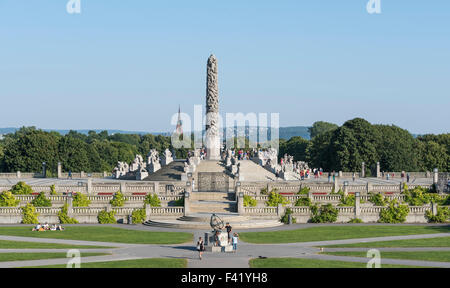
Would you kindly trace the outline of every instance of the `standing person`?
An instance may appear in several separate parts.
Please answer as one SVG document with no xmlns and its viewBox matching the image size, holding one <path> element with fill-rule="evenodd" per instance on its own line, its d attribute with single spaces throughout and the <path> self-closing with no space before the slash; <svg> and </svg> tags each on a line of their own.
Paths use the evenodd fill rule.
<svg viewBox="0 0 450 288">
<path fill-rule="evenodd" d="M 352 177 L 353 182 L 355 182 L 356 174 L 357 173 L 353 172 Z"/>
<path fill-rule="evenodd" d="M 331 181 L 331 172 L 328 172 L 328 183 L 332 182 Z"/>
<path fill-rule="evenodd" d="M 199 237 L 199 241 L 197 243 L 197 251 L 199 252 L 199 256 L 200 260 L 202 260 L 202 256 L 204 249 L 204 242 L 202 238 L 203 237 Z"/>
<path fill-rule="evenodd" d="M 409 183 L 410 179 L 410 175 L 411 174 L 407 173 L 407 183 Z"/>
<path fill-rule="evenodd" d="M 69 170 L 68 175 L 68 179 L 72 179 L 72 172 L 73 171 Z"/>
<path fill-rule="evenodd" d="M 236 233 L 234 233 L 232 239 L 233 248 L 234 254 L 237 250 L 237 246 L 238 240 L 239 235 Z"/>
<path fill-rule="evenodd" d="M 232 236 L 232 226 L 227 222 L 225 227 L 228 234 L 228 242 L 230 245 L 232 238 L 231 240 Z"/>
</svg>

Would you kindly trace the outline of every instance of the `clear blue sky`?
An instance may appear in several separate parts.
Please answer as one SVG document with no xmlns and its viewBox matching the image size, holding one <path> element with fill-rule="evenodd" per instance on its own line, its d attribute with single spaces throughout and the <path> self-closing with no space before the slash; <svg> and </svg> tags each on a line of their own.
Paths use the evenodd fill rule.
<svg viewBox="0 0 450 288">
<path fill-rule="evenodd" d="M 395 124 L 414 133 L 448 133 L 450 125 L 450 0 L 381 0 L 382 15 L 369 15 L 366 11 L 367 0 L 282 0 L 278 1 L 248 0 L 163 1 L 81 0 L 82 13 L 69 15 L 66 11 L 67 0 L 0 0 L 0 127 L 36 126 L 42 128 L 67 129 L 118 129 L 148 131 L 163 131 L 174 129 L 169 120 L 180 104 L 184 112 L 193 113 L 193 104 L 204 104 L 206 59 L 213 52 L 219 60 L 220 107 L 222 112 L 279 112 L 281 126 L 311 125 L 314 121 L 323 120 L 340 124 L 355 117 L 362 117 L 373 123 Z"/>
</svg>

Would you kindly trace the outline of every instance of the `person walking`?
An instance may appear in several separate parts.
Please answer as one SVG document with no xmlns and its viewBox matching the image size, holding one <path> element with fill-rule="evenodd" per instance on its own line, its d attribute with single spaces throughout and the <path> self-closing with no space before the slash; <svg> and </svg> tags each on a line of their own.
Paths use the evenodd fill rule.
<svg viewBox="0 0 450 288">
<path fill-rule="evenodd" d="M 233 252 L 236 253 L 237 249 L 238 237 L 240 236 L 236 233 L 234 233 L 232 239 L 233 248 Z"/>
<path fill-rule="evenodd" d="M 202 260 L 202 256 L 204 249 L 205 251 L 204 246 L 204 242 L 202 238 L 203 237 L 199 237 L 199 241 L 197 243 L 197 248 L 196 246 L 198 253 L 199 251 L 199 256 L 200 260 Z"/>
</svg>

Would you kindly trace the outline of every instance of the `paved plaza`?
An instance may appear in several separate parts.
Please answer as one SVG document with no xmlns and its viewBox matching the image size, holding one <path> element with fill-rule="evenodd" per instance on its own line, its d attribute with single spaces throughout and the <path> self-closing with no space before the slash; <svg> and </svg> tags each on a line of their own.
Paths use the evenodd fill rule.
<svg viewBox="0 0 450 288">
<path fill-rule="evenodd" d="M 338 256 L 319 254 L 321 247 L 327 245 L 362 243 L 384 241 L 449 237 L 450 233 L 437 233 L 433 234 L 381 237 L 309 242 L 281 244 L 251 244 L 240 241 L 237 253 L 204 253 L 203 261 L 199 259 L 194 243 L 187 243 L 176 245 L 160 245 L 126 244 L 106 242 L 87 241 L 7 236 L 0 236 L 0 240 L 48 243 L 54 243 L 74 245 L 90 245 L 110 247 L 112 246 L 117 248 L 91 249 L 79 249 L 81 253 L 85 252 L 108 253 L 112 255 L 85 257 L 81 259 L 81 268 L 83 263 L 114 261 L 150 258 L 175 258 L 188 260 L 188 268 L 248 268 L 250 259 L 263 257 L 272 258 L 278 258 L 282 257 L 352 262 L 367 263 L 369 258 L 358 257 Z M 4 262 L 0 262 L 0 268 L 24 267 L 67 264 L 68 258 L 56 259 Z M 450 262 L 442 262 L 411 260 L 389 259 L 381 258 L 381 264 L 406 265 L 428 267 L 450 268 Z M 377 248 L 381 251 L 415 252 L 420 251 L 450 251 L 449 247 L 422 247 L 420 248 Z M 0 253 L 18 252 L 22 253 L 43 252 L 66 252 L 68 249 L 0 249 Z M 115 227 L 151 231 L 183 231 L 170 229 L 148 227 L 141 225 L 109 225 Z M 258 231 L 279 231 L 285 229 L 298 229 L 315 226 L 301 224 L 296 225 L 262 229 Z M 370 248 L 324 248 L 324 252 L 353 251 L 366 251 Z M 205 233 L 201 230 L 188 231 L 194 233 L 194 241 Z"/>
</svg>

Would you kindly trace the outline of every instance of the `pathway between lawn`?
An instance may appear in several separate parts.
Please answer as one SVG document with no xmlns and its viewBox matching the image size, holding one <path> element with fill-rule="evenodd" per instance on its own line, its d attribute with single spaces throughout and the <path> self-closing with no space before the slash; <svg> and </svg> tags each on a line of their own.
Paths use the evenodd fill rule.
<svg viewBox="0 0 450 288">
<path fill-rule="evenodd" d="M 102 252 L 109 253 L 113 255 L 84 257 L 81 258 L 81 268 L 83 263 L 128 260 L 147 258 L 179 258 L 188 260 L 188 268 L 249 268 L 249 259 L 263 257 L 274 258 L 287 257 L 354 262 L 366 263 L 369 259 L 360 257 L 337 256 L 318 254 L 321 246 L 330 245 L 360 243 L 384 241 L 448 237 L 450 233 L 429 234 L 352 239 L 281 244 L 253 244 L 240 241 L 237 253 L 204 253 L 203 261 L 199 259 L 194 243 L 188 243 L 176 245 L 161 245 L 131 244 L 61 239 L 38 238 L 11 236 L 0 236 L 0 240 L 5 240 L 29 242 L 54 243 L 73 245 L 87 245 L 113 247 L 118 248 L 92 249 L 78 249 L 82 252 Z M 67 264 L 68 258 L 55 259 L 24 261 L 0 262 L 0 268 L 22 267 Z M 412 260 L 388 259 L 382 259 L 382 264 L 410 265 L 415 266 L 450 268 L 450 263 Z M 380 248 L 379 251 L 420 251 L 440 251 L 448 251 L 449 247 L 437 248 Z M 13 252 L 54 252 L 66 251 L 70 249 L 0 249 L 0 253 Z M 202 232 L 194 232 L 194 239 L 198 239 Z M 348 249 L 346 248 L 326 248 L 326 251 L 339 251 L 334 249 Z M 368 251 L 363 247 L 361 251 Z"/>
</svg>

